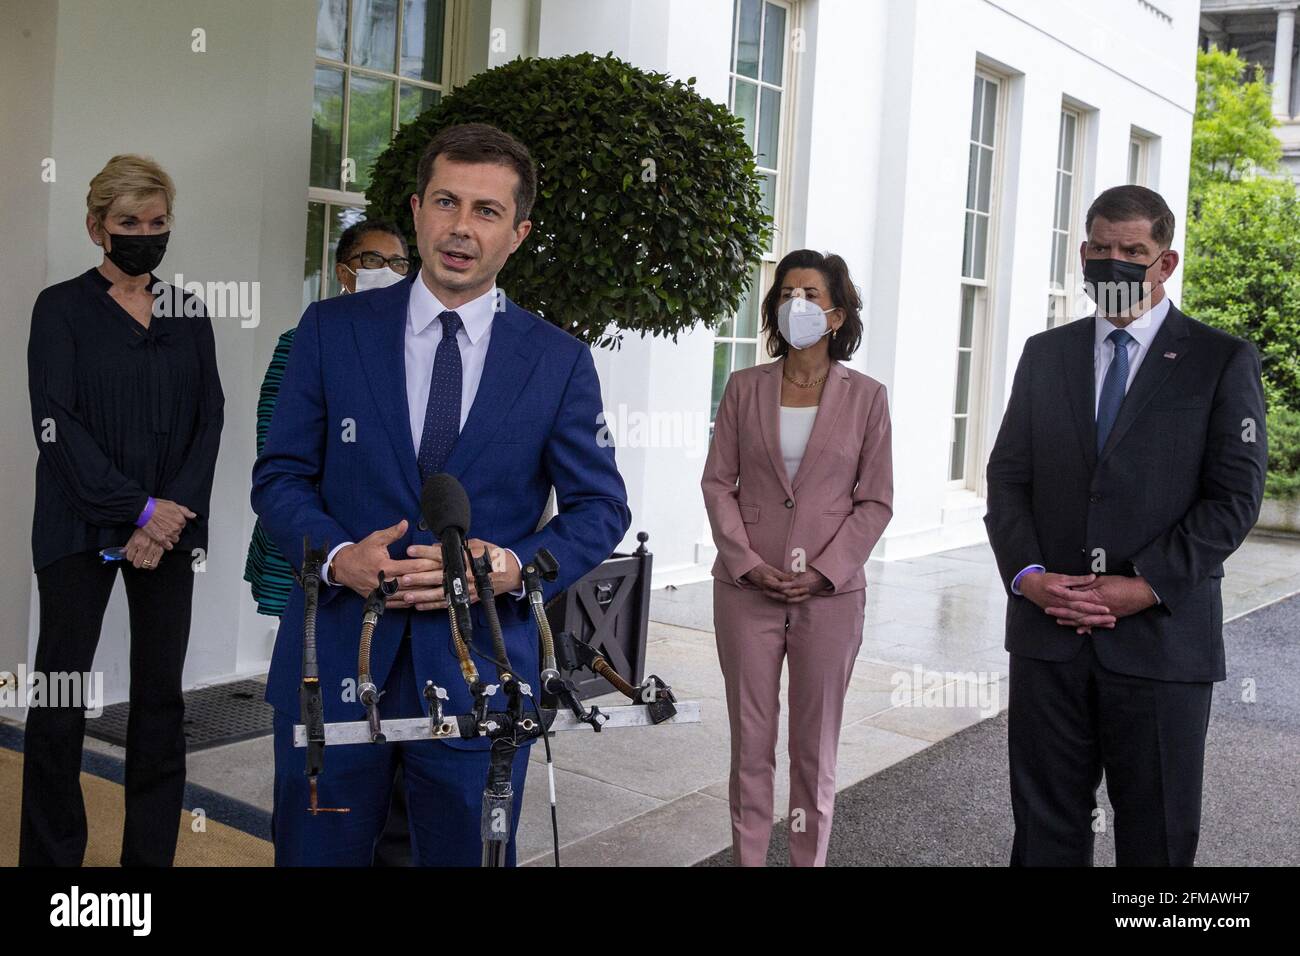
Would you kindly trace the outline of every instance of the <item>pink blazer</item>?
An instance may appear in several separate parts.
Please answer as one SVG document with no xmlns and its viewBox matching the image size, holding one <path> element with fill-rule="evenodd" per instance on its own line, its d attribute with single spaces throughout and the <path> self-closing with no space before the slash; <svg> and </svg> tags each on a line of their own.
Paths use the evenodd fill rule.
<svg viewBox="0 0 1300 956">
<path fill-rule="evenodd" d="M 817 570 L 831 582 L 835 593 L 865 588 L 865 563 L 892 516 L 891 428 L 885 387 L 875 380 L 837 362 L 831 365 L 808 444 L 793 480 L 788 479 L 780 448 L 779 417 L 783 359 L 734 372 L 728 381 L 718 412 L 701 485 L 718 555 L 711 572 L 715 578 L 740 587 L 753 587 L 741 577 L 763 562 L 790 571 L 801 550 L 806 567 Z"/>
</svg>

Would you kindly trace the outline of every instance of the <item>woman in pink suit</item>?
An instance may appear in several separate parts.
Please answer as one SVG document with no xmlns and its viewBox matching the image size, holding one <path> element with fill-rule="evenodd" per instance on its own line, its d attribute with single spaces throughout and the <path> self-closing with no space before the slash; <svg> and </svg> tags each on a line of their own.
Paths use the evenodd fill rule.
<svg viewBox="0 0 1300 956">
<path fill-rule="evenodd" d="M 862 340 L 861 303 L 842 258 L 801 249 L 780 260 L 773 285 L 762 302 L 762 324 L 774 362 L 733 372 L 724 391 L 701 484 L 718 554 L 714 566 L 714 621 L 719 658 L 725 680 L 731 735 L 730 802 L 735 863 L 763 865 L 772 826 L 782 660 L 789 661 L 790 855 L 792 865 L 824 865 L 835 797 L 835 770 L 844 699 L 863 631 L 866 581 L 863 567 L 892 515 L 892 468 L 887 394 L 883 384 L 843 365 Z"/>
</svg>

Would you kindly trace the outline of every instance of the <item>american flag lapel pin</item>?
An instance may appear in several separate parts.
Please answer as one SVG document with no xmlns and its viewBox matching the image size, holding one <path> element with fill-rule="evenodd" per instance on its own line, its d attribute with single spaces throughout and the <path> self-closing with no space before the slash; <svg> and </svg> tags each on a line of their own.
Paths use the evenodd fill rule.
<svg viewBox="0 0 1300 956">
<path fill-rule="evenodd" d="M 1176 352 L 1169 351 L 1165 352 L 1163 358 L 1171 360 L 1176 359 L 1177 355 Z"/>
</svg>

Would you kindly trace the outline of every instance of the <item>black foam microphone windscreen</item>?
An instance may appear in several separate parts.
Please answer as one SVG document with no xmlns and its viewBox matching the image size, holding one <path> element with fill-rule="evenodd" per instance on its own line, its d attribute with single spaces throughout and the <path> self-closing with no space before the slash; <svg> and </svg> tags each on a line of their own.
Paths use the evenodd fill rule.
<svg viewBox="0 0 1300 956">
<path fill-rule="evenodd" d="M 429 529 L 441 539 L 448 529 L 455 529 L 463 536 L 470 527 L 470 503 L 464 487 L 454 476 L 446 473 L 438 473 L 429 477 L 423 487 L 421 497 L 421 513 Z"/>
</svg>

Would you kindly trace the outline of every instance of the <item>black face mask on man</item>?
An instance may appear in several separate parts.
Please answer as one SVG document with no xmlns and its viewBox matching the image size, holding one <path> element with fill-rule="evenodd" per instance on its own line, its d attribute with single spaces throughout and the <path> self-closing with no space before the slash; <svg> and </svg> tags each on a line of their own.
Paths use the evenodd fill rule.
<svg viewBox="0 0 1300 956">
<path fill-rule="evenodd" d="M 1145 285 L 1147 271 L 1160 259 L 1158 255 L 1151 263 L 1145 264 L 1119 259 L 1086 259 L 1084 267 L 1084 280 L 1085 292 L 1098 306 L 1099 315 L 1118 315 L 1127 312 L 1145 298 L 1149 290 Z"/>
<path fill-rule="evenodd" d="M 148 235 L 116 234 L 108 233 L 112 248 L 105 253 L 108 259 L 128 276 L 137 276 L 152 272 L 160 263 L 164 257 L 169 238 L 170 231 L 158 234 Z"/>
</svg>

